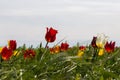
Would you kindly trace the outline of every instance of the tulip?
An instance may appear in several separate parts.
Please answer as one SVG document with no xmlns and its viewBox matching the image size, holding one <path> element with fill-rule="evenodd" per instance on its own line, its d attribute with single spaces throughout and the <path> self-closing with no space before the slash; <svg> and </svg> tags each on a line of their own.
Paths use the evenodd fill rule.
<svg viewBox="0 0 120 80">
<path fill-rule="evenodd" d="M 79 49 L 80 50 L 84 51 L 86 48 L 85 46 L 80 46 Z"/>
<path fill-rule="evenodd" d="M 27 49 L 26 51 L 25 49 L 24 55 L 24 59 L 29 58 L 31 58 L 35 56 L 35 51 L 31 49 Z"/>
<path fill-rule="evenodd" d="M 50 53 L 53 54 L 55 53 L 54 48 L 50 48 Z"/>
<path fill-rule="evenodd" d="M 1 51 L 1 55 L 3 60 L 9 60 L 13 53 L 12 54 L 12 50 L 7 48 L 8 47 L 3 47 Z"/>
<path fill-rule="evenodd" d="M 61 52 L 60 51 L 60 46 L 56 46 L 52 48 L 50 48 L 50 53 L 53 54 Z"/>
<path fill-rule="evenodd" d="M 45 38 L 47 42 L 54 42 L 56 39 L 56 34 L 58 33 L 57 30 L 56 30 L 51 27 L 50 30 L 48 27 L 47 30 L 45 37 Z"/>
<path fill-rule="evenodd" d="M 100 49 L 99 50 L 98 55 L 101 56 L 104 54 L 104 49 L 102 48 Z"/>
<path fill-rule="evenodd" d="M 13 55 L 16 56 L 17 56 L 21 53 L 19 51 L 15 50 L 14 52 L 13 50 Z"/>
<path fill-rule="evenodd" d="M 16 40 L 9 40 L 8 43 L 8 48 L 12 50 L 15 50 L 17 45 Z"/>
<path fill-rule="evenodd" d="M 96 44 L 98 48 L 104 48 L 105 45 L 108 39 L 108 37 L 103 34 L 99 34 L 97 35 Z"/>
<path fill-rule="evenodd" d="M 0 49 L 0 54 L 3 48 L 1 46 Z"/>
<path fill-rule="evenodd" d="M 97 37 L 93 37 L 92 42 L 91 43 L 92 47 L 96 48 L 97 47 L 96 42 Z"/>
<path fill-rule="evenodd" d="M 78 57 L 82 57 L 82 56 L 84 53 L 84 51 L 79 50 L 77 54 Z"/>
<path fill-rule="evenodd" d="M 66 51 L 69 47 L 69 45 L 66 41 L 65 43 L 61 43 L 60 49 L 62 50 L 60 51 Z"/>
<path fill-rule="evenodd" d="M 108 41 L 105 46 L 105 50 L 109 53 L 114 51 L 115 46 L 115 42 L 110 41 L 112 42 L 109 43 Z"/>
</svg>

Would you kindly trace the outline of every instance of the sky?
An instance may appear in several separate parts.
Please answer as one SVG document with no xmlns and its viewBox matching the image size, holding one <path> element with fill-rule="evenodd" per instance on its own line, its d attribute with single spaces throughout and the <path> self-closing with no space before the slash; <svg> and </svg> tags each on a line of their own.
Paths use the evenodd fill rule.
<svg viewBox="0 0 120 80">
<path fill-rule="evenodd" d="M 58 30 L 57 38 L 55 42 L 50 44 L 53 45 L 60 41 L 60 40 L 64 39 L 63 43 L 67 41 L 70 45 L 74 45 L 78 42 L 81 44 L 88 44 L 89 41 L 92 40 L 92 37 L 97 35 L 97 33 L 103 33 L 108 36 L 109 36 L 109 40 L 116 41 L 117 45 L 120 44 L 120 21 L 120 0 L 0 0 L 0 46 L 4 46 L 7 45 L 7 41 L 10 40 L 16 40 L 19 46 L 23 45 L 24 43 L 28 46 L 32 45 L 37 46 L 38 46 L 41 41 L 44 45 L 46 43 L 45 39 L 46 27 L 52 27 Z"/>
</svg>

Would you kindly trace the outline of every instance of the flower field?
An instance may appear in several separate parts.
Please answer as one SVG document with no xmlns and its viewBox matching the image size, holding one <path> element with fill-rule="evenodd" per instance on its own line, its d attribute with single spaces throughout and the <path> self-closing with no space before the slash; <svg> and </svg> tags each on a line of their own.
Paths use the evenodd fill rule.
<svg viewBox="0 0 120 80">
<path fill-rule="evenodd" d="M 49 44 L 54 43 L 55 39 L 56 40 L 58 32 L 58 30 L 54 29 L 51 27 L 52 28 L 47 28 L 47 30 L 45 34 L 46 46 L 42 45 L 42 43 L 38 44 L 40 46 L 35 48 L 34 49 L 31 45 L 28 49 L 25 44 L 23 46 L 17 47 L 17 41 L 15 40 L 9 40 L 7 46 L 4 46 L 0 47 L 0 80 L 120 80 L 120 47 L 119 47 L 115 45 L 115 41 L 109 41 L 108 36 L 107 36 L 103 34 L 98 34 L 97 36 L 93 36 L 93 39 L 91 39 L 91 43 L 88 45 L 81 45 L 77 44 L 72 47 L 70 47 L 69 43 L 65 42 L 62 41 L 62 40 L 52 47 L 49 47 Z"/>
</svg>

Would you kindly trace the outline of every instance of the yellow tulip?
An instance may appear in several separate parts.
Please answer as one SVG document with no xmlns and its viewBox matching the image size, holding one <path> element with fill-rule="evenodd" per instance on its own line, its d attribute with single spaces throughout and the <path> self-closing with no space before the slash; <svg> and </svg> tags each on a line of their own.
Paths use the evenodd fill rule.
<svg viewBox="0 0 120 80">
<path fill-rule="evenodd" d="M 104 48 L 105 45 L 108 39 L 108 36 L 106 36 L 103 34 L 98 34 L 97 37 L 96 44 L 98 48 Z"/>
<path fill-rule="evenodd" d="M 80 57 L 84 54 L 84 51 L 79 50 L 77 56 Z"/>
<path fill-rule="evenodd" d="M 104 48 L 104 44 L 102 43 L 96 42 L 97 47 L 102 48 Z"/>
<path fill-rule="evenodd" d="M 20 52 L 19 53 L 16 49 L 14 52 L 13 50 L 13 55 L 16 56 L 17 56 L 21 53 Z"/>
<path fill-rule="evenodd" d="M 104 49 L 99 49 L 98 55 L 101 56 L 104 54 Z"/>
</svg>

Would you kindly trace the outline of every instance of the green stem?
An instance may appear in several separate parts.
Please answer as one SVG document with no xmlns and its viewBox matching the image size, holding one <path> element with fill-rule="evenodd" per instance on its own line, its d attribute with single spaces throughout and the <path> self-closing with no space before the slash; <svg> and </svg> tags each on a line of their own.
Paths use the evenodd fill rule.
<svg viewBox="0 0 120 80">
<path fill-rule="evenodd" d="M 47 42 L 45 46 L 46 49 L 47 47 L 49 42 Z"/>
<path fill-rule="evenodd" d="M 1 55 L 0 56 L 0 70 L 2 67 L 2 60 L 3 62 Z"/>
<path fill-rule="evenodd" d="M 49 42 L 47 42 L 45 46 L 45 50 L 41 57 L 40 62 L 41 62 L 44 56 L 47 51 L 47 46 Z"/>
<path fill-rule="evenodd" d="M 92 61 L 93 63 L 96 58 L 97 54 L 97 50 L 98 49 L 94 48 L 94 53 L 92 59 Z"/>
</svg>

